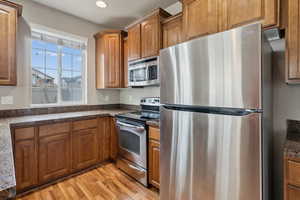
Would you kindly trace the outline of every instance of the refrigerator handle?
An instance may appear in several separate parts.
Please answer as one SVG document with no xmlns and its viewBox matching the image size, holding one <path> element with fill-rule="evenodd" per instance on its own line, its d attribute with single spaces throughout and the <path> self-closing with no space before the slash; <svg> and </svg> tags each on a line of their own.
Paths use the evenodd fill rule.
<svg viewBox="0 0 300 200">
<path fill-rule="evenodd" d="M 229 115 L 236 116 L 245 116 L 254 113 L 261 113 L 264 111 L 260 109 L 248 109 L 234 108 L 216 107 L 195 106 L 183 105 L 172 105 L 168 104 L 166 105 L 162 105 L 165 109 L 172 110 L 182 111 L 191 112 L 195 112 L 213 114 Z"/>
</svg>

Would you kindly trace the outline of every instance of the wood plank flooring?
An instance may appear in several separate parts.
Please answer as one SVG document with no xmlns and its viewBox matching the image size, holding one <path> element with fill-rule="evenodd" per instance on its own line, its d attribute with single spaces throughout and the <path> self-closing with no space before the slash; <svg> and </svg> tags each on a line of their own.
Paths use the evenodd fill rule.
<svg viewBox="0 0 300 200">
<path fill-rule="evenodd" d="M 110 163 L 96 169 L 53 185 L 29 194 L 25 196 L 19 198 L 16 200 L 158 200 L 158 193 L 155 192 L 144 187 L 131 178 L 126 175 L 122 172 L 117 169 L 114 164 Z"/>
</svg>

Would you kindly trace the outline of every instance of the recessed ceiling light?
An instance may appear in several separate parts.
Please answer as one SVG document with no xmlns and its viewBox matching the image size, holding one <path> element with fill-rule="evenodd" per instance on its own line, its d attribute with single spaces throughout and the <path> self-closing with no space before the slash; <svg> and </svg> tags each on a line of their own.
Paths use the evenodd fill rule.
<svg viewBox="0 0 300 200">
<path fill-rule="evenodd" d="M 101 8 L 106 8 L 107 7 L 107 3 L 101 0 L 97 1 L 96 0 L 96 5 Z"/>
</svg>

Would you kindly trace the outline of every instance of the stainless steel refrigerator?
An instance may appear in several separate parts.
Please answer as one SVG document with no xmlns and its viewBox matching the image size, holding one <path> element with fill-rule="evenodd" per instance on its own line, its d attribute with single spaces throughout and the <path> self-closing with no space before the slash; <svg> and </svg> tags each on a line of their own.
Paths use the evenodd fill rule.
<svg viewBox="0 0 300 200">
<path fill-rule="evenodd" d="M 262 33 L 261 24 L 253 24 L 224 32 L 202 37 L 160 51 L 161 109 L 161 136 L 160 169 L 160 200 L 269 200 L 268 182 L 269 178 L 270 146 L 272 121 L 271 58 L 271 47 Z"/>
</svg>

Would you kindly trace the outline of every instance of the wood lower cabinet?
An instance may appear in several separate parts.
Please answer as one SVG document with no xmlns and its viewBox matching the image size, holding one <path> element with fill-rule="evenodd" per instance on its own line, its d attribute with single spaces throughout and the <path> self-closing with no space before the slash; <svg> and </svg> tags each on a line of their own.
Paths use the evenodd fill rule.
<svg viewBox="0 0 300 200">
<path fill-rule="evenodd" d="M 0 85 L 17 85 L 16 55 L 16 40 L 18 16 L 20 16 L 22 8 L 21 6 L 14 3 L 8 1 L 0 0 Z"/>
<path fill-rule="evenodd" d="M 128 38 L 125 38 L 124 41 L 123 45 L 124 47 L 124 87 L 127 88 L 128 86 Z"/>
<path fill-rule="evenodd" d="M 35 139 L 35 130 L 32 126 L 28 128 L 24 128 L 16 129 L 15 132 L 15 168 L 16 174 L 17 190 L 23 190 L 34 186 L 38 183 L 37 176 L 37 147 Z"/>
<path fill-rule="evenodd" d="M 98 128 L 93 128 L 95 129 L 88 129 L 77 131 L 72 133 L 72 169 L 77 170 L 78 170 L 89 167 L 97 163 L 99 158 L 98 136 L 97 129 Z"/>
<path fill-rule="evenodd" d="M 218 1 L 216 0 L 182 0 L 183 4 L 183 26 L 184 40 L 189 40 L 200 36 L 207 35 L 213 33 L 218 32 Z"/>
<path fill-rule="evenodd" d="M 113 127 L 111 127 L 111 120 L 113 120 L 109 117 L 98 118 L 98 132 L 99 150 L 99 161 L 101 162 L 110 159 L 111 145 L 111 129 L 115 128 Z M 113 123 L 112 125 L 114 125 Z"/>
<path fill-rule="evenodd" d="M 124 87 L 124 55 L 123 40 L 126 35 L 126 32 L 115 30 L 117 31 L 107 31 L 99 33 L 94 36 L 96 40 L 96 89 L 111 88 L 120 88 Z"/>
<path fill-rule="evenodd" d="M 284 200 L 296 200 L 300 199 L 300 160 L 298 159 L 291 158 L 285 157 L 284 162 Z"/>
<path fill-rule="evenodd" d="M 128 29 L 128 60 L 131 61 L 136 60 L 141 58 L 141 24 L 137 24 Z"/>
<path fill-rule="evenodd" d="M 65 175 L 69 174 L 71 169 L 70 138 L 70 133 L 64 133 L 56 135 L 44 137 L 39 139 L 39 183 L 44 183 L 56 179 Z"/>
<path fill-rule="evenodd" d="M 167 18 L 164 22 L 163 20 L 163 48 L 167 48 L 167 47 L 175 45 L 181 42 L 182 40 L 182 13 L 178 14 L 180 15 L 172 16 L 171 18 Z"/>
<path fill-rule="evenodd" d="M 150 127 L 149 130 L 149 143 L 148 147 L 149 155 L 149 183 L 155 187 L 159 189 L 160 183 L 160 145 L 159 138 L 160 132 L 158 128 L 154 127 Z"/>
<path fill-rule="evenodd" d="M 112 160 L 116 160 L 118 155 L 118 148 L 119 150 L 118 143 L 118 138 L 116 124 L 116 120 L 113 118 L 111 118 L 110 123 L 111 131 L 110 129 L 111 133 L 110 150 L 110 157 Z"/>
<path fill-rule="evenodd" d="M 68 176 L 86 168 L 92 167 L 116 157 L 118 153 L 117 142 L 117 134 L 114 119 L 111 117 L 95 117 L 95 118 L 83 120 L 73 120 L 70 122 L 65 122 L 13 129 L 13 135 L 14 151 L 17 186 L 17 192 L 19 193 L 35 187 L 55 181 L 60 178 Z"/>
</svg>

